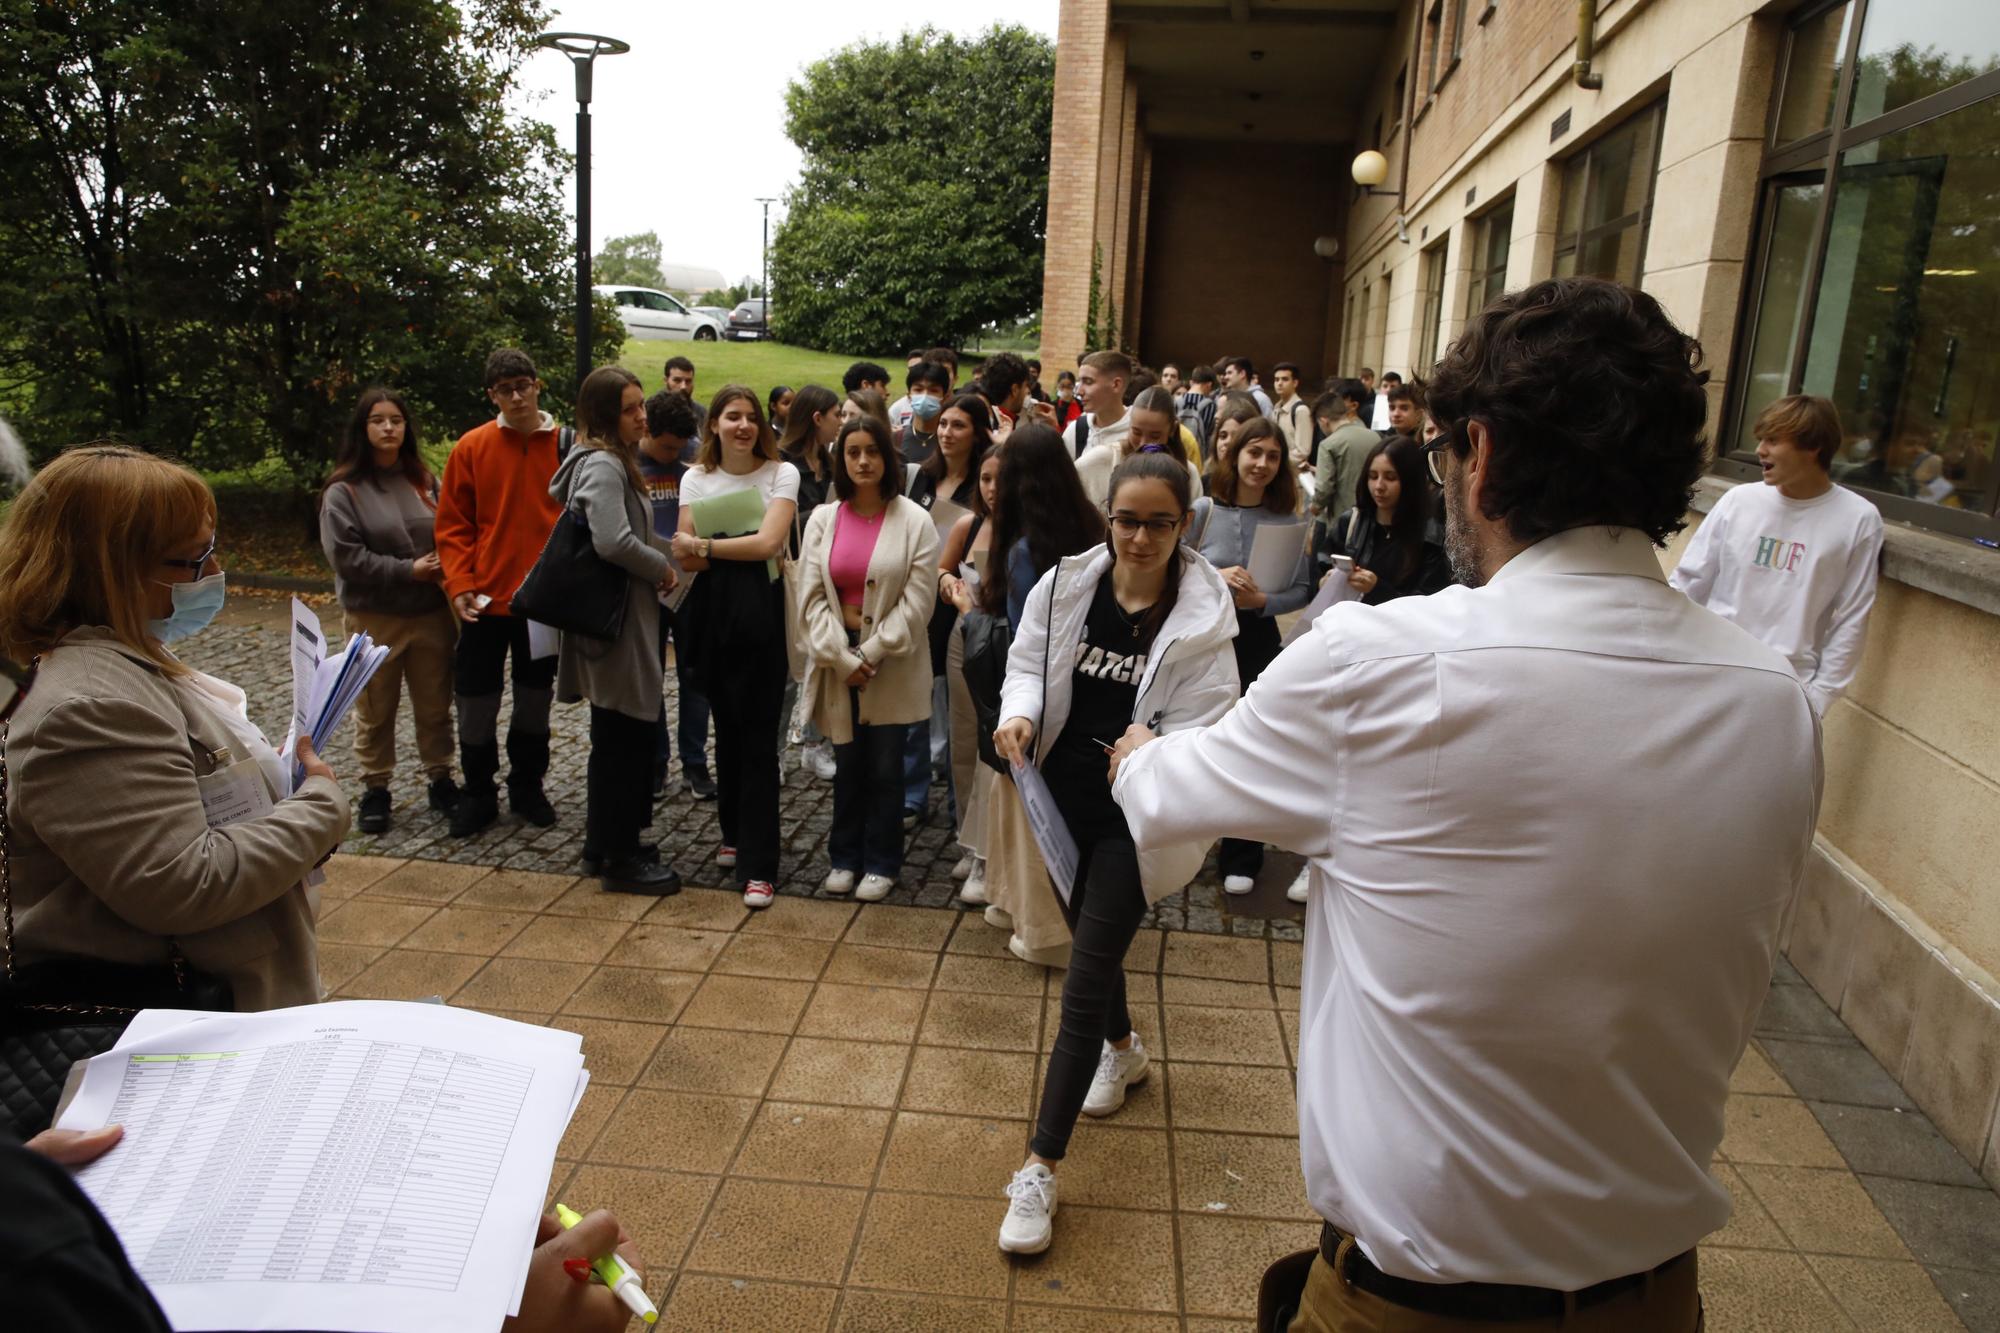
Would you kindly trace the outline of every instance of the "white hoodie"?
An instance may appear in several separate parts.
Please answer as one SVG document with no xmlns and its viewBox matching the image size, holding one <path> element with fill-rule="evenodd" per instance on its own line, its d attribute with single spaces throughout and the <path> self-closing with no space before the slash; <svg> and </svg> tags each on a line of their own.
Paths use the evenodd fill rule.
<svg viewBox="0 0 2000 1333">
<path fill-rule="evenodd" d="M 1221 718 L 1238 699 L 1238 677 L 1231 642 L 1237 631 L 1236 609 L 1219 574 L 1204 558 L 1183 548 L 1184 567 L 1175 604 L 1156 637 L 1136 697 L 1134 721 L 1146 720 L 1161 733 L 1206 726 Z M 1002 721 L 1021 716 L 1035 724 L 1038 768 L 1052 750 L 1070 712 L 1074 663 L 1099 581 L 1109 575 L 1112 562 L 1108 547 L 1102 545 L 1058 562 L 1034 585 L 1011 645 L 999 712 Z M 1210 844 L 1205 841 L 1146 848 L 1137 854 L 1143 889 L 1148 904 L 1185 887 L 1198 874 Z"/>
</svg>

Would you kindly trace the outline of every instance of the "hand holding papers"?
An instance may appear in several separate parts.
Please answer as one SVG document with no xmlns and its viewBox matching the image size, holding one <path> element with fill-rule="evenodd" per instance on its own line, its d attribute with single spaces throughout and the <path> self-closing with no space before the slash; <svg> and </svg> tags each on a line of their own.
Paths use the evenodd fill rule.
<svg viewBox="0 0 2000 1333">
<path fill-rule="evenodd" d="M 142 1013 L 116 1048 L 89 1061 L 57 1127 L 125 1126 L 123 1141 L 76 1176 L 115 1230 L 134 1266 L 177 1328 L 407 1331 L 497 1327 L 519 1304 L 554 1155 L 585 1079 L 578 1036 L 439 1005 L 352 1000 L 251 1014 Z"/>
<path fill-rule="evenodd" d="M 760 531 L 766 507 L 761 493 L 754 489 L 744 489 L 695 501 L 687 506 L 692 518 L 695 535 L 706 538 L 751 535 Z M 779 576 L 777 560 L 767 559 L 766 564 L 771 580 L 776 581 Z"/>
<path fill-rule="evenodd" d="M 308 736 L 315 751 L 325 752 L 327 741 L 391 650 L 376 645 L 365 632 L 352 636 L 347 647 L 329 657 L 325 653 L 326 639 L 316 614 L 300 600 L 292 600 L 293 718 L 281 755 L 289 762 L 287 773 L 293 790 L 305 777 L 296 753 L 297 737 Z"/>
</svg>

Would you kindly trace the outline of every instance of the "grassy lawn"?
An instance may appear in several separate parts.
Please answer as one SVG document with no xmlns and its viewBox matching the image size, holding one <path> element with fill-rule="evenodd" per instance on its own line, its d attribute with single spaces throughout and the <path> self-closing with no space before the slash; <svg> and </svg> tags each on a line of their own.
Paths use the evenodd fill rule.
<svg viewBox="0 0 2000 1333">
<path fill-rule="evenodd" d="M 685 355 L 696 367 L 696 398 L 704 404 L 725 384 L 746 383 L 766 401 L 772 387 L 781 383 L 795 389 L 815 382 L 840 394 L 843 374 L 856 360 L 872 360 L 892 370 L 892 382 L 897 382 L 902 370 L 902 358 L 892 358 L 894 362 L 858 355 L 835 355 L 769 342 L 700 342 L 633 339 L 625 343 L 619 363 L 636 373 L 649 394 L 664 385 L 664 362 L 673 355 Z"/>
</svg>

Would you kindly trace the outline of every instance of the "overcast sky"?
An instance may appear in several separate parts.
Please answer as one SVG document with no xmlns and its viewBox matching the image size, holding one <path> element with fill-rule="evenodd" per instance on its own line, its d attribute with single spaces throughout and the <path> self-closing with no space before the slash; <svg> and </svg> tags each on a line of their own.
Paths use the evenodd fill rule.
<svg viewBox="0 0 2000 1333">
<path fill-rule="evenodd" d="M 758 196 L 782 197 L 799 173 L 800 156 L 783 131 L 785 88 L 810 62 L 856 41 L 886 38 L 927 23 L 964 35 L 978 34 L 996 22 L 1018 23 L 1054 38 L 1059 0 L 957 0 L 949 6 L 890 0 L 855 6 L 832 0 L 726 0 L 698 5 L 637 0 L 571 0 L 560 4 L 551 28 L 611 35 L 631 43 L 631 53 L 598 60 L 592 100 L 594 249 L 608 237 L 652 230 L 660 235 L 664 261 L 716 268 L 731 283 L 759 271 L 762 217 Z M 532 56 L 523 71 L 522 110 L 555 124 L 563 149 L 574 151 L 574 81 L 569 62 L 552 51 Z"/>
</svg>

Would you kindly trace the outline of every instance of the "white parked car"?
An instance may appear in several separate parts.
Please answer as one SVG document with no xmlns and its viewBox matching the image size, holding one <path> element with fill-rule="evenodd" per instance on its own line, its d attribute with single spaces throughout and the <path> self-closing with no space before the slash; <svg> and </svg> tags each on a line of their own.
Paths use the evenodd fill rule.
<svg viewBox="0 0 2000 1333">
<path fill-rule="evenodd" d="M 610 297 L 616 304 L 628 338 L 714 341 L 722 336 L 723 322 L 711 316 L 694 312 L 668 293 L 641 287 L 601 284 L 593 288 L 598 293 Z"/>
</svg>

